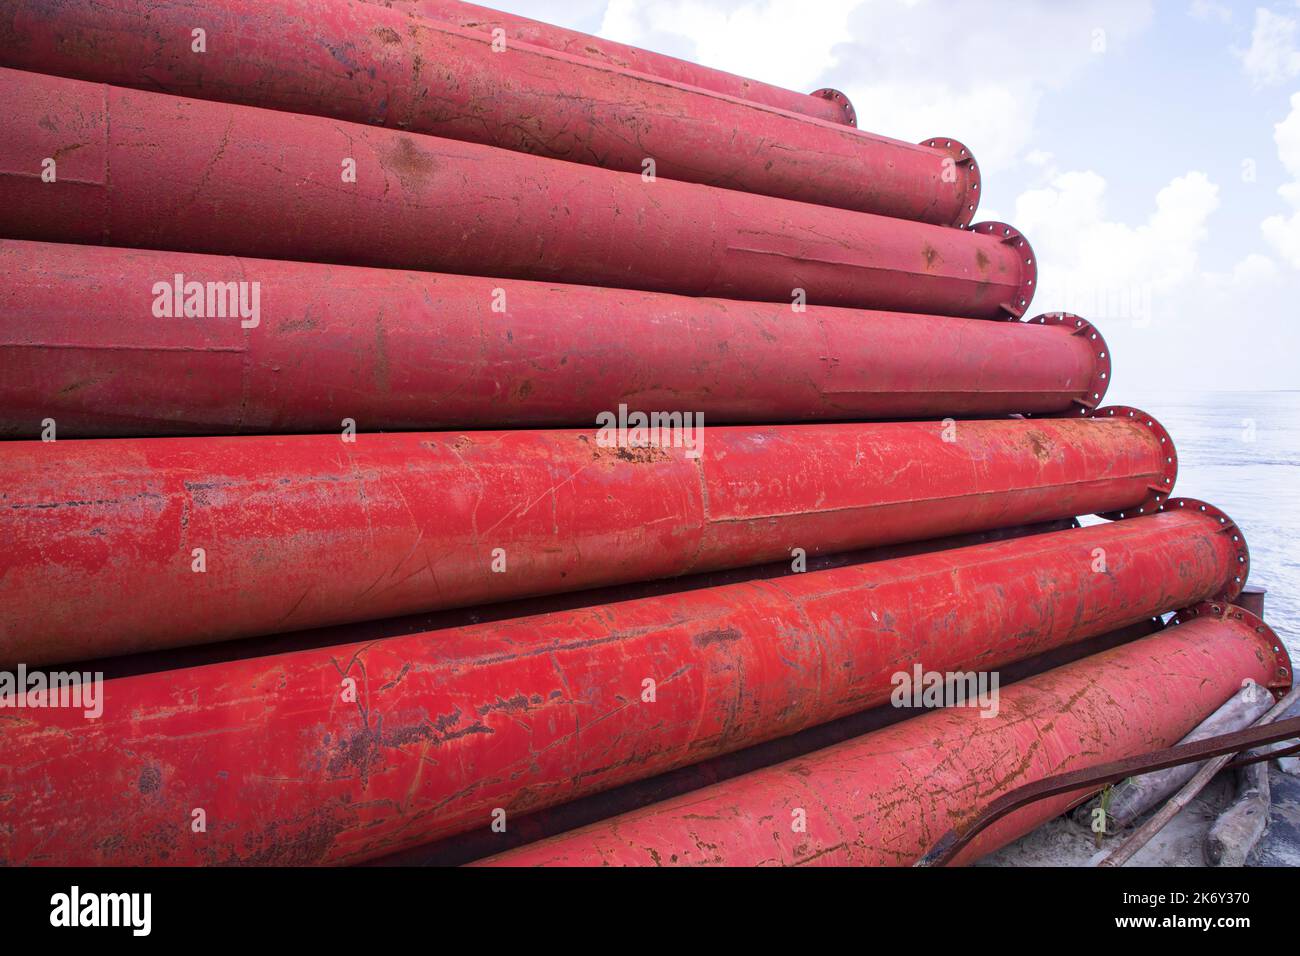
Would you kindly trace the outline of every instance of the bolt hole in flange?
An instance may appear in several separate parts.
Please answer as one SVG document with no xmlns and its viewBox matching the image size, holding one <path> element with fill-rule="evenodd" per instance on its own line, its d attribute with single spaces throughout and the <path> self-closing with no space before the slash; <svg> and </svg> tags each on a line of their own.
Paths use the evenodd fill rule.
<svg viewBox="0 0 1300 956">
<path fill-rule="evenodd" d="M 850 100 L 839 90 L 832 88 L 822 88 L 815 91 L 810 95 L 831 101 L 839 107 L 847 125 L 853 127 L 857 127 L 857 117 L 856 112 Z"/>
<path fill-rule="evenodd" d="M 1216 520 L 1223 533 L 1228 536 L 1234 548 L 1236 568 L 1231 581 L 1227 582 L 1224 592 L 1215 596 L 1214 600 L 1229 603 L 1235 600 L 1242 591 L 1249 576 L 1250 562 L 1249 549 L 1244 536 L 1237 524 L 1227 513 L 1209 503 L 1196 498 L 1169 498 L 1159 511 L 1193 510 Z"/>
<path fill-rule="evenodd" d="M 983 222 L 968 227 L 971 231 L 992 236 L 1021 253 L 1022 260 L 1019 264 L 1021 269 L 1020 283 L 1017 292 L 1011 300 L 1002 303 L 1002 308 L 1010 320 L 1020 320 L 1026 311 L 1033 297 L 1037 274 L 1036 258 L 1030 245 L 1021 232 L 1011 225 L 1001 222 Z"/>
<path fill-rule="evenodd" d="M 969 149 L 960 141 L 944 137 L 936 137 L 921 142 L 920 145 L 938 150 L 946 154 L 945 165 L 950 159 L 953 164 L 967 167 L 966 186 L 966 195 L 962 201 L 962 206 L 956 219 L 950 224 L 954 227 L 963 229 L 970 226 L 978 207 L 981 182 L 979 167 Z"/>
<path fill-rule="evenodd" d="M 1089 417 L 1102 418 L 1127 418 L 1150 429 L 1159 440 L 1163 457 L 1161 474 L 1150 488 L 1150 493 L 1144 501 L 1123 510 L 1101 513 L 1101 517 L 1111 520 L 1118 520 L 1160 510 L 1160 506 L 1169 496 L 1177 476 L 1178 464 L 1177 452 L 1169 434 L 1155 418 L 1138 409 L 1127 406 L 1109 406 L 1091 410 L 1086 413 Z"/>
<path fill-rule="evenodd" d="M 1275 664 L 1274 678 L 1267 686 L 1277 699 L 1281 699 L 1291 688 L 1293 668 L 1289 655 L 1279 637 L 1267 623 L 1246 609 L 1231 604 L 1229 599 L 1211 599 L 1177 611 L 1168 622 L 1170 626 L 1186 623 L 1199 617 L 1206 616 L 1239 621 L 1261 638 L 1265 652 L 1273 656 Z M 1189 504 L 1201 504 L 1188 499 Z"/>
<path fill-rule="evenodd" d="M 1100 404 L 1108 389 L 1111 371 L 1109 350 L 1103 337 L 1090 322 L 1077 314 L 1065 312 L 1042 313 L 1026 322 L 1059 327 L 1072 336 L 1082 336 L 1088 343 L 1090 352 L 1093 356 L 1093 374 L 1080 395 L 1072 399 L 1072 407 L 1058 414 L 1077 414 L 1085 417 Z M 1072 409 L 1077 405 L 1077 413 Z M 1032 414 L 1025 417 L 1037 417 Z"/>
</svg>

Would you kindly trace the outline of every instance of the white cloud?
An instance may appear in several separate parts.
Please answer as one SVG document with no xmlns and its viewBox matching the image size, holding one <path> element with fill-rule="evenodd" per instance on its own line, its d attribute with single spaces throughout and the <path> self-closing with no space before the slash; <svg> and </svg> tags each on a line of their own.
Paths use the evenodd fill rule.
<svg viewBox="0 0 1300 956">
<path fill-rule="evenodd" d="M 1268 257 L 1257 253 L 1251 253 L 1244 257 L 1234 268 L 1232 275 L 1232 282 L 1237 285 L 1250 284 L 1257 284 L 1270 281 L 1278 275 L 1278 271 L 1276 263 Z"/>
<path fill-rule="evenodd" d="M 1152 18 L 1149 0 L 1094 0 L 1064 4 L 1050 0 L 1021 0 L 1010 17 L 1004 0 L 964 0 L 957 16 L 951 4 L 932 0 L 755 0 L 610 0 L 600 34 L 614 40 L 659 49 L 670 47 L 709 66 L 801 91 L 831 85 L 844 91 L 854 103 L 864 129 L 915 142 L 934 136 L 958 137 L 972 149 L 987 174 L 1014 164 L 1034 139 L 1035 118 L 1045 92 L 1067 85 L 1081 72 L 1145 28 Z"/>
<path fill-rule="evenodd" d="M 749 2 L 719 2 L 711 0 L 610 0 L 599 33 L 609 39 L 644 47 L 652 33 L 671 33 L 687 40 L 694 47 L 690 58 L 705 65 L 776 85 L 807 92 L 819 87 L 822 74 L 835 63 L 833 48 L 846 35 L 848 16 L 863 0 L 820 0 L 812 9 L 806 0 L 753 0 Z"/>
<path fill-rule="evenodd" d="M 1277 146 L 1280 161 L 1292 176 L 1300 181 L 1300 93 L 1293 93 L 1290 100 L 1291 111 L 1286 118 L 1274 126 L 1274 140 Z M 1300 202 L 1300 193 L 1295 191 L 1295 183 L 1282 188 L 1288 200 Z"/>
<path fill-rule="evenodd" d="M 1208 220 L 1219 204 L 1219 188 L 1202 172 L 1189 172 L 1172 180 L 1155 196 L 1155 208 L 1143 223 L 1136 225 L 1108 218 L 1105 179 L 1093 171 L 1070 171 L 1054 174 L 1043 186 L 1023 192 L 1017 200 L 1014 220 L 1030 239 L 1040 263 L 1039 287 L 1035 305 L 1039 311 L 1075 311 L 1099 322 L 1118 319 L 1140 325 L 1149 323 L 1170 293 L 1183 287 L 1197 273 L 1199 249 L 1208 235 Z"/>
<path fill-rule="evenodd" d="M 1239 53 L 1245 73 L 1258 88 L 1279 84 L 1300 74 L 1300 52 L 1296 49 L 1297 26 L 1296 20 L 1261 7 L 1256 9 L 1251 45 L 1246 51 Z"/>
<path fill-rule="evenodd" d="M 1142 404 L 1142 390 L 1178 388 L 1243 388 L 1295 386 L 1292 354 L 1300 344 L 1300 325 L 1278 320 L 1295 291 L 1272 258 L 1253 251 L 1219 271 L 1206 250 L 1214 215 L 1220 204 L 1219 187 L 1202 172 L 1193 170 L 1169 180 L 1139 217 L 1111 218 L 1105 178 L 1092 171 L 1049 172 L 1041 183 L 1019 195 L 1013 220 L 1027 232 L 1040 262 L 1040 286 L 1030 314 L 1060 310 L 1073 311 L 1096 323 L 1113 356 L 1113 385 L 1106 402 Z"/>
<path fill-rule="evenodd" d="M 1280 257 L 1293 268 L 1300 269 L 1300 209 L 1288 216 L 1278 215 L 1267 218 L 1262 224 L 1261 228 L 1265 239 Z"/>
<path fill-rule="evenodd" d="M 1284 201 L 1292 207 L 1292 212 L 1289 216 L 1282 214 L 1269 217 L 1262 222 L 1261 229 L 1265 239 L 1282 260 L 1295 269 L 1300 269 L 1300 92 L 1291 96 L 1291 110 L 1287 117 L 1273 128 L 1280 161 L 1293 178 L 1292 182 L 1285 184 L 1278 190 Z"/>
<path fill-rule="evenodd" d="M 1271 283 L 1279 276 L 1278 264 L 1268 256 L 1253 252 L 1244 256 L 1227 272 L 1208 270 L 1200 274 L 1206 289 L 1218 291 L 1226 290 L 1230 292 L 1245 287 L 1257 287 Z"/>
<path fill-rule="evenodd" d="M 1090 0 L 1076 3 L 1018 2 L 1011 17 L 1003 0 L 965 0 L 958 14 L 950 4 L 925 0 L 881 0 L 861 6 L 850 19 L 850 35 L 838 50 L 842 67 L 831 72 L 831 84 L 844 90 L 854 103 L 865 128 L 915 142 L 933 136 L 957 137 L 970 147 L 987 176 L 1015 165 L 1037 139 L 1035 131 L 1039 109 L 1047 93 L 1065 88 L 1146 27 L 1152 17 L 1149 4 L 1130 0 Z"/>
<path fill-rule="evenodd" d="M 1214 20 L 1224 24 L 1231 21 L 1233 13 L 1231 8 L 1211 0 L 1193 0 L 1189 8 L 1188 13 L 1192 18 L 1204 21 Z"/>
<path fill-rule="evenodd" d="M 1206 251 L 1221 190 L 1203 171 L 1189 171 L 1168 181 L 1140 217 L 1117 216 L 1108 208 L 1106 179 L 1093 171 L 1056 171 L 1047 163 L 1040 183 L 1019 195 L 1012 221 L 1025 230 L 1040 262 L 1039 287 L 1031 313 L 1060 310 L 1077 312 L 1095 323 L 1109 344 L 1115 365 L 1109 403 L 1141 402 L 1135 391 L 1165 388 L 1243 388 L 1295 386 L 1293 354 L 1300 345 L 1300 325 L 1277 320 L 1294 296 L 1294 282 L 1272 257 L 1251 251 L 1220 269 Z M 1300 129 L 1300 97 L 1295 111 L 1278 129 L 1279 146 Z M 1300 163 L 1300 148 L 1290 156 Z"/>
<path fill-rule="evenodd" d="M 958 90 L 941 81 L 917 80 L 906 84 L 877 83 L 861 86 L 850 84 L 846 92 L 861 117 L 868 115 L 873 131 L 908 141 L 920 141 L 934 136 L 957 137 L 973 151 L 984 174 L 1003 170 L 1012 165 L 1018 154 L 1032 139 L 1032 123 L 1041 102 L 1041 93 L 1031 88 L 1016 89 L 998 82 L 976 82 Z"/>
</svg>

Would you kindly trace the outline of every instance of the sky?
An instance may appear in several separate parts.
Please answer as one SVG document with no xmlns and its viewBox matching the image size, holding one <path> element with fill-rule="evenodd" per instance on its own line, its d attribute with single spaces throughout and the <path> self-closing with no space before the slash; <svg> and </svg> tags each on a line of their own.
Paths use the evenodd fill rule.
<svg viewBox="0 0 1300 956">
<path fill-rule="evenodd" d="M 1096 323 L 1115 357 L 1110 403 L 1141 391 L 1300 389 L 1300 0 L 1261 3 L 1203 0 L 576 0 L 487 0 L 487 5 L 798 90 L 835 86 L 853 101 L 862 129 L 908 141 L 950 136 L 968 145 L 981 165 L 983 199 L 977 220 L 1007 220 L 1025 232 L 1039 259 L 1039 290 L 1029 312 L 1076 311 Z"/>
</svg>

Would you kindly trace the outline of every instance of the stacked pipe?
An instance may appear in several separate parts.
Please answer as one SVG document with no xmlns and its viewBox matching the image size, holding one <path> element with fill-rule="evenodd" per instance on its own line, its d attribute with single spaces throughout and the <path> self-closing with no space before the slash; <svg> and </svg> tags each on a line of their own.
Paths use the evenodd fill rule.
<svg viewBox="0 0 1300 956">
<path fill-rule="evenodd" d="M 800 759 L 783 763 L 648 809 L 612 819 L 487 860 L 486 865 L 892 865 L 911 865 L 928 849 L 935 835 L 974 815 L 963 791 L 991 767 L 1002 766 L 997 792 L 1065 770 L 1100 762 L 1093 756 L 1080 758 L 1081 741 L 1100 742 L 1113 758 L 1168 746 L 1239 689 L 1242 675 L 1274 688 L 1289 685 L 1289 664 L 1276 649 L 1280 640 L 1252 614 L 1220 604 L 1209 614 L 1132 643 L 1019 682 L 1001 694 L 998 713 L 989 721 L 978 710 L 955 708 L 931 713 Z M 1020 809 L 983 832 L 961 853 L 963 861 L 973 860 L 1065 810 L 1083 794 L 1068 794 Z M 813 821 L 810 829 L 791 832 L 791 817 Z"/>
<path fill-rule="evenodd" d="M 160 0 L 156 2 L 15 0 L 0 11 L 0 107 L 9 119 L 0 157 L 0 669 L 106 668 L 99 715 L 18 694 L 0 746 L 0 862 L 26 864 L 356 863 L 470 834 L 866 713 L 890 702 L 893 678 L 914 668 L 995 672 L 1131 640 L 1162 614 L 1240 593 L 1250 564 L 1240 529 L 1213 505 L 1172 498 L 1178 455 L 1160 422 L 1135 408 L 1101 406 L 1111 371 L 1109 348 L 1087 318 L 1054 312 L 1025 321 L 1038 273 L 1028 240 L 1006 223 L 972 224 L 982 182 L 969 149 L 948 137 L 913 145 L 859 130 L 842 93 L 800 93 L 445 0 Z M 1014 781 L 988 784 L 996 759 L 1050 725 L 1056 741 L 1013 782 L 1174 742 L 1248 678 L 1281 691 L 1291 666 L 1266 624 L 1217 612 L 1026 679 L 1001 698 L 1008 717 L 974 725 L 960 709 L 911 719 L 770 768 L 738 761 L 750 774 L 494 858 L 493 863 L 647 862 L 610 849 L 609 827 L 644 827 L 654 863 L 905 862 L 922 854 L 935 820 L 968 817 Z M 828 830 L 847 834 L 845 791 L 896 802 L 908 772 L 915 813 L 832 847 Z M 708 804 L 731 836 L 702 857 L 679 809 Z M 818 816 L 807 840 L 751 836 L 796 805 Z M 984 853 L 1061 808 L 1044 803 L 980 837 Z M 1104 693 L 1124 698 L 1125 713 L 1108 721 L 1092 703 Z M 1114 520 L 1085 529 L 1070 520 L 1094 512 Z"/>
</svg>

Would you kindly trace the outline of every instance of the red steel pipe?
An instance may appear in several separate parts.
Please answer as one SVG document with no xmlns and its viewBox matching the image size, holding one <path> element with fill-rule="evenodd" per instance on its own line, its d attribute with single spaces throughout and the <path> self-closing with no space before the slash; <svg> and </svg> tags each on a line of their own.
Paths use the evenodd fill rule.
<svg viewBox="0 0 1300 956">
<path fill-rule="evenodd" d="M 990 718 L 969 707 L 958 707 L 930 713 L 827 749 L 482 861 L 496 866 L 701 865 L 909 865 L 949 828 L 959 827 L 1000 794 L 1041 778 L 1171 746 L 1238 689 L 1246 678 L 1282 691 L 1291 686 L 1290 662 L 1279 639 L 1262 621 L 1229 604 L 1206 606 L 1203 614 L 1157 634 L 1001 689 L 998 714 Z M 973 861 L 1061 813 L 1086 794 L 1076 793 L 1046 799 L 1016 811 L 979 834 L 954 862 Z M 807 829 L 796 833 L 791 824 L 800 809 Z"/>
<path fill-rule="evenodd" d="M 0 113 L 6 116 L 6 135 L 0 142 L 0 234 L 16 238 L 407 268 L 793 303 L 803 294 L 810 303 L 986 318 L 1020 317 L 1032 296 L 1037 266 L 1027 242 L 1011 227 L 991 222 L 961 230 L 608 170 L 473 144 L 316 117 L 136 91 L 0 68 Z M 345 160 L 355 162 L 355 182 L 345 181 Z"/>
<path fill-rule="evenodd" d="M 511 815 L 506 832 L 496 832 L 482 827 L 369 861 L 370 866 L 458 866 L 658 803 L 713 784 L 832 746 L 918 715 L 918 711 L 886 704 L 779 738 L 650 777 L 519 816 Z M 1162 618 L 1157 617 L 999 668 L 1000 687 L 1152 634 L 1164 626 Z"/>
<path fill-rule="evenodd" d="M 1097 406 L 1108 385 L 1110 358 L 1099 332 L 1077 316 L 1056 314 L 1026 323 L 973 322 L 958 318 L 850 310 L 683 297 L 657 293 L 278 261 L 0 240 L 0 436 L 38 437 L 44 421 L 54 419 L 57 437 L 333 431 L 349 416 L 364 430 L 593 424 L 606 408 L 696 412 L 710 423 L 1076 413 Z M 223 318 L 157 317 L 158 299 L 175 314 L 176 274 L 187 284 L 258 282 L 256 327 L 231 308 Z M 504 291 L 505 313 L 492 311 L 497 287 Z"/>
<path fill-rule="evenodd" d="M 643 598 L 771 578 L 784 578 L 794 571 L 788 554 L 787 561 L 738 567 L 675 578 L 638 581 L 582 591 L 571 591 L 468 607 L 453 607 L 400 617 L 324 627 L 214 644 L 200 644 L 82 662 L 112 678 L 204 665 L 343 644 L 353 644 L 477 624 L 636 600 Z M 809 557 L 805 571 L 815 571 L 974 545 L 1080 527 L 1078 518 L 1063 519 L 939 538 Z M 1078 653 L 1078 649 L 1100 639 L 1094 639 L 1059 650 L 1061 654 Z M 1025 674 L 1032 674 L 1064 663 L 1064 658 Z M 79 667 L 78 661 L 65 666 Z"/>
<path fill-rule="evenodd" d="M 564 592 L 467 607 L 455 607 L 385 619 L 310 629 L 254 638 L 160 650 L 82 662 L 110 678 L 128 676 L 337 645 L 364 642 L 470 625 L 589 607 L 740 582 L 786 576 L 794 571 L 789 555 L 782 561 L 761 565 L 720 570 L 674 578 L 632 582 L 574 592 Z M 1079 526 L 1077 519 L 1059 519 L 1052 521 L 872 548 L 807 557 L 805 571 L 814 571 L 1062 530 Z M 1069 653 L 1084 645 L 1076 645 L 1061 652 Z M 79 667 L 78 661 L 66 666 Z"/>
<path fill-rule="evenodd" d="M 1235 595 L 1246 551 L 1239 532 L 1218 512 L 1191 508 L 1005 542 L 393 639 L 325 648 L 106 682 L 99 721 L 68 710 L 16 711 L 0 744 L 0 802 L 17 810 L 16 826 L 0 836 L 0 857 L 12 863 L 339 863 L 366 859 L 490 823 L 495 808 L 521 814 L 873 707 L 889 699 L 893 674 L 919 663 L 930 669 L 991 668 L 1107 631 L 1215 594 Z M 209 825 L 201 836 L 186 829 L 192 808 L 204 808 Z M 646 702 L 647 679 L 655 683 L 653 702 Z"/>
<path fill-rule="evenodd" d="M 856 125 L 856 112 L 840 91 L 827 89 L 805 94 L 767 84 L 688 61 L 458 0 L 367 0 L 407 13 L 438 20 L 492 35 L 495 30 L 503 30 L 508 39 L 596 61 L 621 68 L 763 104 L 834 123 Z"/>
<path fill-rule="evenodd" d="M 1099 511 L 1149 508 L 1172 488 L 1177 466 L 1172 444 L 1158 423 L 1138 411 L 1099 418 L 707 428 L 692 447 L 616 445 L 617 434 L 586 431 L 498 431 L 343 435 L 0 442 L 0 606 L 0 662 L 45 663 L 256 635 L 782 560 L 798 547 L 810 555 L 983 530 Z"/>
<path fill-rule="evenodd" d="M 645 160 L 653 159 L 655 176 L 948 226 L 970 224 L 979 199 L 979 171 L 963 144 L 942 138 L 913 145 L 519 43 L 494 53 L 491 36 L 353 0 L 86 0 L 9 0 L 0 16 L 0 65 L 190 97 L 310 114 L 484 144 L 641 175 Z M 206 29 L 207 53 L 193 52 L 191 30 Z"/>
</svg>

